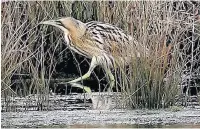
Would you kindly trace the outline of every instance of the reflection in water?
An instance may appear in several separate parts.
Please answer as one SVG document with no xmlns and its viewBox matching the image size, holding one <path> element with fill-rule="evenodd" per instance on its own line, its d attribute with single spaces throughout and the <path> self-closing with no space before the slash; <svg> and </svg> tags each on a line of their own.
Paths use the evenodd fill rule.
<svg viewBox="0 0 200 129">
<path fill-rule="evenodd" d="M 96 125 L 98 124 L 93 125 L 83 124 L 76 124 L 74 125 L 70 125 L 69 128 L 200 128 L 200 124 L 176 124 L 168 125 L 158 124 L 154 125 L 148 124 L 136 124 L 132 125 L 128 124 L 108 124 L 104 125 L 106 124 L 102 124 Z"/>
</svg>

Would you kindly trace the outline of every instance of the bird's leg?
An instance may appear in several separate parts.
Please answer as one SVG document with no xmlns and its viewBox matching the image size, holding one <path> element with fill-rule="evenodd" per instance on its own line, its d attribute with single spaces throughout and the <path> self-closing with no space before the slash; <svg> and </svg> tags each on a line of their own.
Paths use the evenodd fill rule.
<svg viewBox="0 0 200 129">
<path fill-rule="evenodd" d="M 75 83 L 79 81 L 83 80 L 89 77 L 90 77 L 91 74 L 95 67 L 98 65 L 96 57 L 93 57 L 91 62 L 90 67 L 87 73 L 80 77 L 74 80 L 67 82 L 70 83 Z"/>
<path fill-rule="evenodd" d="M 115 83 L 115 79 L 110 69 L 108 68 L 107 67 L 106 72 L 108 77 L 110 81 L 110 86 L 108 90 L 109 92 L 112 91 L 113 86 L 114 88 Z"/>
<path fill-rule="evenodd" d="M 91 87 L 80 85 L 82 84 L 76 83 L 72 83 L 70 84 L 74 87 L 77 87 L 85 90 L 86 93 L 92 93 L 91 89 L 89 88 Z"/>
</svg>

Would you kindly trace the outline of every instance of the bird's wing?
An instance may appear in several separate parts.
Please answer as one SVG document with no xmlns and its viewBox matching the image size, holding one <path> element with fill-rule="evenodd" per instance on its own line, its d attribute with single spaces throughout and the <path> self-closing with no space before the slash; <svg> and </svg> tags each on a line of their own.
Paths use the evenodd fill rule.
<svg viewBox="0 0 200 129">
<path fill-rule="evenodd" d="M 93 37 L 97 40 L 99 40 L 100 43 L 104 43 L 106 41 L 104 40 L 114 41 L 120 43 L 124 43 L 129 41 L 130 39 L 131 41 L 131 36 L 125 34 L 123 30 L 117 27 L 112 25 L 99 22 L 93 21 L 86 23 L 87 31 L 92 33 Z"/>
<path fill-rule="evenodd" d="M 128 35 L 121 29 L 113 25 L 103 23 L 95 21 L 91 21 L 91 22 L 86 23 L 86 32 L 90 34 L 91 40 L 95 41 L 95 43 L 105 51 L 110 54 L 118 56 L 126 56 L 124 55 L 131 52 L 129 51 L 133 51 L 133 48 L 136 48 L 137 44 L 137 43 L 132 37 Z"/>
<path fill-rule="evenodd" d="M 118 53 L 118 54 L 122 52 L 122 50 L 127 50 L 125 49 L 130 48 L 130 44 L 133 39 L 132 37 L 126 34 L 125 33 L 123 30 L 117 27 L 112 25 L 99 22 L 93 21 L 90 22 L 86 23 L 86 32 L 91 34 L 90 35 L 91 39 L 93 40 L 107 52 L 112 53 Z"/>
</svg>

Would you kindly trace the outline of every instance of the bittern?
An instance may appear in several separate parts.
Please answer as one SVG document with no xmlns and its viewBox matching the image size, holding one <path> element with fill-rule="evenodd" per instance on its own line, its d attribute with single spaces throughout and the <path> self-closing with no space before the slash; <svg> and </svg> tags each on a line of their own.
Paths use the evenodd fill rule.
<svg viewBox="0 0 200 129">
<path fill-rule="evenodd" d="M 41 24 L 45 24 L 54 26 L 60 28 L 64 33 L 64 37 L 69 48 L 75 52 L 88 58 L 91 58 L 91 63 L 88 72 L 86 73 L 82 76 L 74 80 L 67 82 L 70 83 L 74 83 L 85 79 L 89 77 L 96 66 L 101 65 L 107 74 L 109 78 L 110 82 L 110 89 L 112 89 L 114 85 L 115 79 L 111 71 L 111 68 L 115 67 L 116 62 L 120 62 L 124 64 L 128 63 L 130 59 L 132 54 L 130 54 L 130 52 L 134 52 L 133 48 L 137 46 L 138 44 L 131 36 L 126 34 L 123 30 L 113 25 L 105 23 L 95 21 L 87 22 L 89 23 L 84 23 L 78 20 L 71 17 L 66 17 L 68 18 L 63 18 L 55 20 L 51 20 L 42 22 Z M 140 54 L 139 53 L 135 51 L 138 56 Z"/>
</svg>

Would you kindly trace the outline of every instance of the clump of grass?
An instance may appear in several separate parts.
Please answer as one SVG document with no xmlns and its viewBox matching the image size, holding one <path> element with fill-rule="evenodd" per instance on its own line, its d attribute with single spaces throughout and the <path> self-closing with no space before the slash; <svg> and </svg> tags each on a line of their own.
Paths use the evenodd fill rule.
<svg viewBox="0 0 200 129">
<path fill-rule="evenodd" d="M 60 45 L 62 40 L 61 34 L 55 31 L 54 32 L 49 28 L 42 28 L 42 26 L 39 26 L 39 21 L 40 22 L 46 19 L 51 19 L 55 17 L 59 17 L 62 15 L 70 15 L 68 10 L 71 3 L 59 2 L 53 2 L 21 1 L 9 1 L 1 3 L 2 9 L 2 14 L 1 19 L 2 31 L 1 35 L 2 39 L 1 54 L 1 82 L 2 86 L 1 89 L 2 97 L 5 98 L 5 102 L 10 103 L 10 97 L 21 96 L 26 96 L 32 94 L 38 94 L 38 103 L 42 103 L 48 99 L 50 81 L 56 65 L 55 54 L 59 48 L 62 49 L 62 45 Z M 57 6 L 61 5 L 67 12 L 63 13 L 64 11 L 60 12 Z M 53 36 L 56 35 L 61 38 L 57 39 Z M 48 35 L 48 40 L 45 39 Z"/>
<path fill-rule="evenodd" d="M 127 9 L 129 9 L 125 18 L 130 20 L 129 28 L 131 25 L 133 29 L 128 32 L 142 45 L 137 48 L 132 48 L 133 51 L 139 50 L 142 55 L 138 58 L 134 58 L 129 66 L 120 69 L 119 73 L 121 77 L 118 85 L 120 86 L 125 96 L 125 100 L 129 100 L 131 105 L 136 108 L 157 108 L 168 107 L 174 104 L 175 100 L 175 96 L 178 95 L 179 86 L 181 82 L 181 76 L 182 68 L 184 64 L 180 64 L 179 60 L 180 52 L 179 46 L 185 39 L 181 36 L 190 28 L 194 25 L 194 21 L 192 21 L 189 13 L 179 11 L 184 7 L 184 2 L 176 2 L 178 3 L 170 2 L 145 2 L 142 1 L 138 2 L 133 2 L 127 5 Z M 188 5 L 191 9 L 195 9 L 193 7 Z M 128 54 L 134 55 L 134 53 L 130 53 Z M 146 48 L 149 48 L 148 53 Z"/>
</svg>

